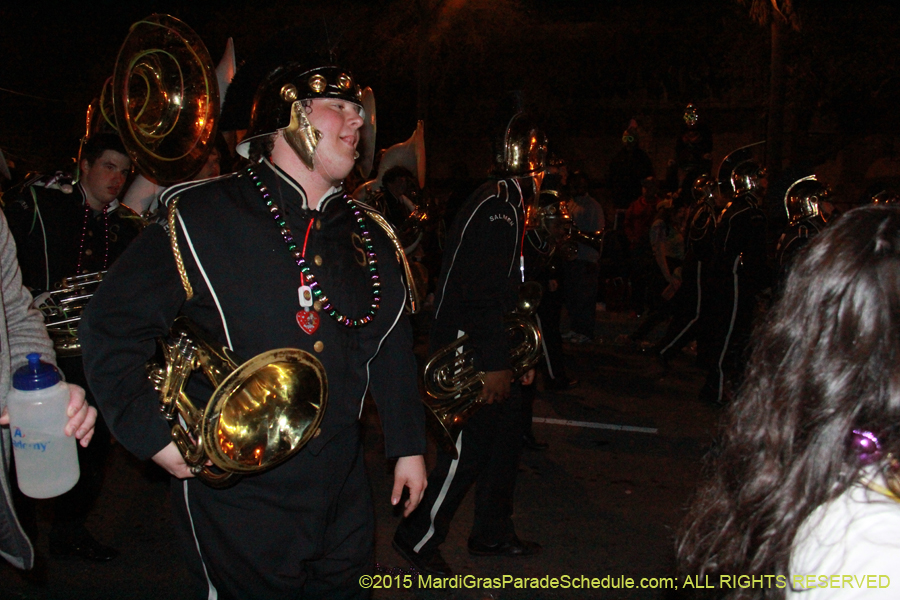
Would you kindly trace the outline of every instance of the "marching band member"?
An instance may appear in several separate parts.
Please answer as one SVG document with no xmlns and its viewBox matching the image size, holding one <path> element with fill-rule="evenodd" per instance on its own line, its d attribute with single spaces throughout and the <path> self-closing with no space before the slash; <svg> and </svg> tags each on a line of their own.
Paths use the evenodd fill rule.
<svg viewBox="0 0 900 600">
<path fill-rule="evenodd" d="M 685 235 L 685 254 L 681 283 L 671 300 L 673 317 L 663 337 L 654 348 L 661 363 L 666 366 L 671 355 L 695 339 L 698 341 L 698 358 L 702 364 L 709 346 L 703 331 L 701 316 L 708 314 L 704 309 L 707 302 L 709 274 L 713 255 L 713 243 L 717 216 L 721 211 L 714 192 L 716 180 L 707 175 L 700 175 L 691 186 L 694 204 L 688 217 Z"/>
<path fill-rule="evenodd" d="M 61 189 L 33 186 L 28 187 L 6 206 L 6 213 L 19 252 L 23 283 L 33 290 L 50 290 L 68 277 L 105 271 L 114 263 L 141 231 L 143 223 L 139 216 L 118 200 L 131 169 L 131 161 L 119 137 L 108 133 L 96 133 L 85 142 L 81 155 L 79 180 L 68 193 Z M 110 435 L 104 420 L 98 417 L 94 442 L 89 448 L 79 449 L 79 459 L 82 475 L 75 487 L 55 500 L 50 550 L 53 555 L 72 555 L 95 561 L 108 561 L 118 555 L 118 551 L 95 540 L 85 527 L 87 516 L 101 491 L 104 467 L 110 448 Z M 87 391 L 88 403 L 96 404 L 85 379 L 82 356 L 58 356 L 58 364 L 68 382 L 80 385 Z"/>
<path fill-rule="evenodd" d="M 170 213 L 170 231 L 152 224 L 115 266 L 84 316 L 81 329 L 90 382 L 118 440 L 138 458 L 152 459 L 172 474 L 172 501 L 187 553 L 195 597 L 224 599 L 365 598 L 369 592 L 359 586 L 359 577 L 374 570 L 374 513 L 361 450 L 359 417 L 366 390 L 372 391 L 384 429 L 386 455 L 397 460 L 391 502 L 399 505 L 404 488 L 410 489 L 404 512 L 415 510 L 426 484 L 424 414 L 418 394 L 410 327 L 404 312 L 407 294 L 396 249 L 386 232 L 342 190 L 342 180 L 354 169 L 363 124 L 362 93 L 351 74 L 312 52 L 303 63 L 291 61 L 271 71 L 257 90 L 248 132 L 237 148 L 252 164 L 237 173 L 216 179 L 173 186 L 162 197 Z M 328 400 L 316 435 L 301 450 L 276 467 L 245 477 L 228 489 L 216 489 L 193 477 L 159 409 L 159 397 L 145 374 L 144 363 L 154 355 L 155 339 L 166 335 L 178 315 L 186 316 L 219 343 L 245 359 L 276 348 L 301 348 L 320 361 L 327 376 Z M 191 398 L 208 399 L 213 388 L 191 377 Z M 172 240 L 184 263 L 176 263 Z"/>
<path fill-rule="evenodd" d="M 744 147 L 727 156 L 720 171 L 720 185 L 726 186 L 732 199 L 718 218 L 713 240 L 713 258 L 710 271 L 710 300 L 703 310 L 709 310 L 711 366 L 700 397 L 720 404 L 726 401 L 730 389 L 736 389 L 743 369 L 743 352 L 749 342 L 757 296 L 769 283 L 766 243 L 767 219 L 761 207 L 765 192 L 765 169 L 752 158 L 752 147 Z"/>
<path fill-rule="evenodd" d="M 789 187 L 784 200 L 788 222 L 788 226 L 779 238 L 776 248 L 776 266 L 782 273 L 786 271 L 793 258 L 814 236 L 822 231 L 827 225 L 828 214 L 826 210 L 828 204 L 826 199 L 829 195 L 829 189 L 812 175 L 798 180 Z"/>
<path fill-rule="evenodd" d="M 448 533 L 453 516 L 473 483 L 476 487 L 474 524 L 468 540 L 469 553 L 476 556 L 527 556 L 541 551 L 539 544 L 518 539 L 512 522 L 514 489 L 523 440 L 521 392 L 518 383 L 512 384 L 509 343 L 503 327 L 503 316 L 516 307 L 517 288 L 525 279 L 522 242 L 525 229 L 525 203 L 539 191 L 532 187 L 532 176 L 542 174 L 545 167 L 546 143 L 543 133 L 520 111 L 507 122 L 494 153 L 496 179 L 489 180 L 473 193 L 457 214 L 449 236 L 436 293 L 435 316 L 430 339 L 431 354 L 467 333 L 476 352 L 475 369 L 485 372 L 480 398 L 485 404 L 466 423 L 455 441 L 457 459 L 445 449 L 439 448 L 436 466 L 430 474 L 425 496 L 419 508 L 400 523 L 392 543 L 397 552 L 422 572 L 442 576 L 451 573 L 438 548 Z"/>
</svg>

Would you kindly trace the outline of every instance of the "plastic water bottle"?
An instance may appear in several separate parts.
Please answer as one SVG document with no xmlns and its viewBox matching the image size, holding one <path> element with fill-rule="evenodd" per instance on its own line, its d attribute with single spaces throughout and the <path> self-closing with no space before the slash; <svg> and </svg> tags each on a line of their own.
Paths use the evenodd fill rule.
<svg viewBox="0 0 900 600">
<path fill-rule="evenodd" d="M 40 361 L 40 354 L 32 353 L 27 356 L 28 363 L 13 374 L 13 387 L 8 398 L 10 425 L 19 488 L 24 494 L 33 498 L 49 498 L 65 493 L 75 485 L 80 475 L 75 437 L 66 436 L 64 430 L 68 420 L 66 412 L 69 398 L 68 387 L 61 379 L 58 371 L 53 365 Z"/>
</svg>

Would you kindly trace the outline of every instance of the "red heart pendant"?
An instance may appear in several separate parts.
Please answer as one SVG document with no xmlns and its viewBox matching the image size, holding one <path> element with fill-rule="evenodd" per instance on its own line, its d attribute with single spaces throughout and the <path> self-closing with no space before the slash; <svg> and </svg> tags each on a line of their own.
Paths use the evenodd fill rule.
<svg viewBox="0 0 900 600">
<path fill-rule="evenodd" d="M 296 321 L 300 328 L 307 334 L 311 335 L 317 331 L 320 323 L 320 319 L 318 313 L 312 310 L 299 310 L 296 315 Z"/>
</svg>

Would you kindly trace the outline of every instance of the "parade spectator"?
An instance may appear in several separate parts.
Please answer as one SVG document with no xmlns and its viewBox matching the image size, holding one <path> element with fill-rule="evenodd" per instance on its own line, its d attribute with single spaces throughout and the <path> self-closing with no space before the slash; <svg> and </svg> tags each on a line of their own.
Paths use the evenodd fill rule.
<svg viewBox="0 0 900 600">
<path fill-rule="evenodd" d="M 576 258 L 565 263 L 565 303 L 570 319 L 571 330 L 566 337 L 569 341 L 577 344 L 590 342 L 594 336 L 600 253 L 596 248 L 579 241 L 576 245 Z M 589 195 L 588 188 L 589 179 L 583 172 L 574 172 L 570 178 L 572 195 L 566 206 L 575 228 L 583 233 L 592 235 L 604 229 L 605 221 L 603 210 L 599 203 Z"/>
<path fill-rule="evenodd" d="M 745 380 L 729 410 L 714 457 L 713 472 L 696 497 L 677 544 L 680 572 L 718 583 L 720 574 L 783 578 L 779 585 L 708 590 L 703 595 L 727 600 L 800 598 L 816 600 L 889 597 L 888 590 L 866 589 L 861 582 L 867 574 L 885 575 L 892 583 L 900 578 L 900 471 L 895 457 L 900 455 L 900 381 L 896 367 L 900 342 L 900 209 L 890 206 L 869 206 L 852 210 L 815 237 L 796 259 L 782 296 L 756 333 Z M 810 584 L 809 573 L 855 578 L 856 585 L 828 586 L 817 578 Z"/>
<path fill-rule="evenodd" d="M 650 229 L 656 215 L 656 206 L 660 199 L 659 186 L 654 177 L 648 177 L 641 182 L 642 195 L 630 204 L 625 214 L 624 223 L 624 232 L 628 241 L 629 253 L 629 275 L 632 290 L 631 295 L 632 310 L 637 314 L 643 314 L 648 307 L 648 281 L 655 268 L 649 236 Z"/>
<path fill-rule="evenodd" d="M 613 203 L 617 210 L 626 210 L 642 193 L 641 185 L 643 181 L 654 176 L 654 171 L 652 161 L 644 150 L 640 148 L 638 128 L 636 121 L 632 120 L 622 136 L 622 146 L 618 153 L 611 159 L 608 174 L 608 183 L 611 193 Z"/>
<path fill-rule="evenodd" d="M 7 397 L 11 389 L 13 373 L 27 363 L 26 356 L 31 353 L 40 353 L 44 362 L 55 363 L 55 354 L 40 312 L 31 307 L 32 295 L 22 286 L 21 273 L 16 258 L 15 244 L 10 234 L 5 217 L 0 212 L 0 299 L 3 309 L 0 313 L 0 427 L 2 470 L 0 475 L 3 497 L 0 501 L 0 555 L 13 565 L 21 569 L 31 569 L 34 563 L 34 536 L 37 532 L 35 511 L 32 503 L 14 505 L 14 494 L 21 500 L 25 499 L 16 490 L 10 476 L 12 452 L 7 405 Z M 66 435 L 75 435 L 80 441 L 81 447 L 87 447 L 93 435 L 97 411 L 86 402 L 83 388 L 73 384 L 68 384 L 70 396 L 67 411 L 69 419 L 65 429 Z"/>
</svg>

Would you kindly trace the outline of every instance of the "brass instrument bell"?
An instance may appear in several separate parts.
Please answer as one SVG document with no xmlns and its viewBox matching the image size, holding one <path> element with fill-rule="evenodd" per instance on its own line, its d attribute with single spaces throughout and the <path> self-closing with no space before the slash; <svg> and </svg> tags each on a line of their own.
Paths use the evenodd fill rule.
<svg viewBox="0 0 900 600">
<path fill-rule="evenodd" d="M 210 341 L 204 333 L 185 317 L 179 317 L 173 325 L 168 339 L 161 344 L 166 364 L 148 363 L 148 375 L 160 394 L 161 410 L 172 423 L 172 438 L 190 468 L 199 478 L 212 487 L 226 487 L 236 482 L 240 476 L 265 471 L 282 463 L 301 450 L 304 445 L 315 436 L 327 403 L 327 377 L 321 362 L 306 351 L 290 348 L 270 350 L 241 363 L 228 348 Z M 187 382 L 194 370 L 200 370 L 215 388 L 204 409 L 197 408 L 184 392 Z"/>
<path fill-rule="evenodd" d="M 435 419 L 441 434 L 441 441 L 454 457 L 458 457 L 455 444 L 462 427 L 483 404 L 479 396 L 484 383 L 485 372 L 474 369 L 474 349 L 465 347 L 470 337 L 466 334 L 437 351 L 427 362 L 424 371 L 424 382 L 427 396 L 423 401 Z M 513 379 L 517 379 L 527 373 L 538 361 L 543 352 L 541 333 L 532 316 L 539 305 L 543 291 L 538 282 L 526 282 L 520 288 L 516 310 L 504 316 L 504 329 L 510 341 L 510 361 Z"/>
</svg>

